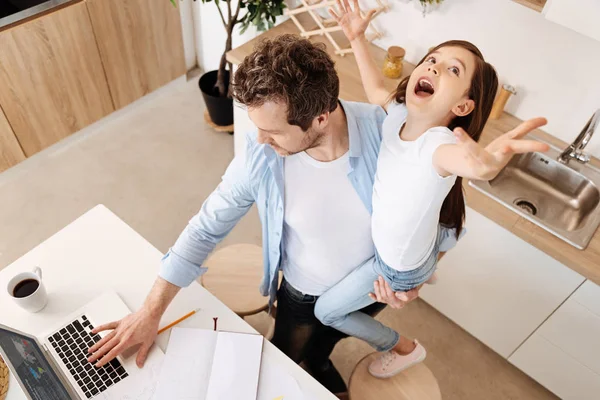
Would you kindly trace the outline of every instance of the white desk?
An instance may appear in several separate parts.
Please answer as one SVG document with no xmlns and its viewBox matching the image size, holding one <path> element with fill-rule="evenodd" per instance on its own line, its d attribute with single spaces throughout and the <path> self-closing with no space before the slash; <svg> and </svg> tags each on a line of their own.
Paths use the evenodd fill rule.
<svg viewBox="0 0 600 400">
<path fill-rule="evenodd" d="M 131 310 L 137 310 L 142 304 L 157 275 L 161 253 L 142 237 L 104 206 L 100 204 L 23 256 L 12 264 L 0 271 L 0 311 L 2 323 L 34 335 L 42 335 L 50 324 L 74 311 L 105 291 L 115 290 Z M 178 326 L 213 329 L 213 317 L 218 317 L 219 330 L 257 333 L 254 329 L 196 282 L 191 286 L 181 291 L 167 310 L 161 322 L 161 327 L 200 306 L 201 311 Z M 5 289 L 9 279 L 19 272 L 31 270 L 36 264 L 42 268 L 44 281 L 49 295 L 49 302 L 44 310 L 36 314 L 30 314 L 17 307 L 10 298 Z M 336 400 L 332 394 L 268 341 L 264 343 L 263 358 L 275 363 L 296 379 L 302 390 L 318 399 Z M 24 395 L 13 378 L 8 394 L 7 400 L 23 399 Z M 156 340 L 159 346 L 166 351 L 169 332 L 165 332 Z"/>
</svg>

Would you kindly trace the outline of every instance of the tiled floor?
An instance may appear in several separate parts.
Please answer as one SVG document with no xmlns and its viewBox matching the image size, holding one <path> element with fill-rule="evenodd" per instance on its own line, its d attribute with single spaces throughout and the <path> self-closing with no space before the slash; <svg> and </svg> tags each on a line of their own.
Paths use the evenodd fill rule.
<svg viewBox="0 0 600 400">
<path fill-rule="evenodd" d="M 103 203 L 163 252 L 167 251 L 189 219 L 200 207 L 204 198 L 214 189 L 233 154 L 233 136 L 212 131 L 203 121 L 203 103 L 195 82 L 184 83 L 181 79 L 134 105 L 48 149 L 0 175 L 0 268 L 6 266 L 96 204 Z M 438 379 L 445 400 L 461 400 L 552 399 L 556 398 L 543 388 L 422 301 L 417 300 L 401 311 L 387 310 L 380 315 L 383 321 L 409 336 L 418 337 L 428 350 L 427 364 Z M 372 350 L 356 339 L 346 339 L 336 349 L 332 358 L 346 379 L 357 361 Z M 243 242 L 260 244 L 261 240 L 257 212 L 253 209 L 234 230 L 223 244 Z M 263 314 L 247 319 L 262 332 L 267 333 L 270 320 Z"/>
</svg>

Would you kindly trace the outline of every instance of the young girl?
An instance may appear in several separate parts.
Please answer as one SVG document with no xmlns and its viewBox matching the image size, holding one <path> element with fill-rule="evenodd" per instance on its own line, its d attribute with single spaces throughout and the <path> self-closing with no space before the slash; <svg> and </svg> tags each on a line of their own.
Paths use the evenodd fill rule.
<svg viewBox="0 0 600 400">
<path fill-rule="evenodd" d="M 348 0 L 338 0 L 339 11 L 329 10 L 351 42 L 369 101 L 383 106 L 388 113 L 382 129 L 382 139 L 373 191 L 372 235 L 376 250 L 376 257 L 361 266 L 318 299 L 314 312 L 320 321 L 345 333 L 365 340 L 383 354 L 368 367 L 371 374 L 377 377 L 389 377 L 423 360 L 426 355 L 425 349 L 416 341 L 411 341 L 367 315 L 357 311 L 373 302 L 369 295 L 378 276 L 383 276 L 394 291 L 407 291 L 429 280 L 435 271 L 443 235 L 441 227 L 453 229 L 458 239 L 463 224 L 465 209 L 460 177 L 488 180 L 496 176 L 515 153 L 548 150 L 547 145 L 519 139 L 533 129 L 545 124 L 544 118 L 533 119 L 497 139 L 484 149 L 476 143 L 488 118 L 498 85 L 496 72 L 473 44 L 462 41 L 450 41 L 435 47 L 423 58 L 409 77 L 402 80 L 393 95 L 385 90 L 381 73 L 369 54 L 364 33 L 373 14 L 362 17 L 356 0 L 352 9 Z"/>
</svg>

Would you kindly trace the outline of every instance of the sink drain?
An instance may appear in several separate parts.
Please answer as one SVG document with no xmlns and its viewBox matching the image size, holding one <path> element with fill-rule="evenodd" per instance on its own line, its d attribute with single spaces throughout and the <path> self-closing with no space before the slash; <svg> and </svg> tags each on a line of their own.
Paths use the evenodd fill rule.
<svg viewBox="0 0 600 400">
<path fill-rule="evenodd" d="M 532 215 L 536 215 L 537 213 L 537 207 L 532 203 L 526 200 L 520 199 L 518 199 L 513 203 L 524 211 Z"/>
</svg>

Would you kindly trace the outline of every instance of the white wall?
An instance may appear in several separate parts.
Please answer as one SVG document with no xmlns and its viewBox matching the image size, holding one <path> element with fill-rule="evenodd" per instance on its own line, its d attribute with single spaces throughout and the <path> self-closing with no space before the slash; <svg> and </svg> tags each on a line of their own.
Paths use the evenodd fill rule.
<svg viewBox="0 0 600 400">
<path fill-rule="evenodd" d="M 186 70 L 191 70 L 197 65 L 195 43 L 194 16 L 192 0 L 179 0 L 178 5 L 180 13 L 182 27 L 182 31 L 185 61 L 186 65 Z"/>
<path fill-rule="evenodd" d="M 600 42 L 544 19 L 543 15 L 510 0 L 447 0 L 435 11 L 423 18 L 416 1 L 409 2 L 390 0 L 393 8 L 389 13 L 379 16 L 373 23 L 387 35 L 375 43 L 381 47 L 386 48 L 391 45 L 400 45 L 407 50 L 406 60 L 417 63 L 428 48 L 450 39 L 462 39 L 471 41 L 479 47 L 488 61 L 496 67 L 502 83 L 508 83 L 517 87 L 518 95 L 508 101 L 507 110 L 521 119 L 544 115 L 550 121 L 545 131 L 567 142 L 571 142 L 595 110 L 600 107 L 600 78 L 598 67 L 600 63 Z M 600 131 L 587 148 L 594 154 L 600 157 Z M 373 5 L 373 0 L 360 0 L 363 6 Z"/>
<path fill-rule="evenodd" d="M 214 1 L 205 4 L 198 0 L 194 4 L 200 28 L 197 33 L 197 39 L 198 43 L 197 50 L 198 64 L 203 71 L 208 71 L 217 69 L 222 55 L 225 48 L 226 34 Z M 257 36 L 256 28 L 250 27 L 242 36 L 240 33 L 240 24 L 235 29 L 233 37 L 233 49 Z M 227 16 L 225 1 L 219 3 L 225 16 Z M 231 8 L 235 8 L 236 3 L 235 1 Z"/>
</svg>

